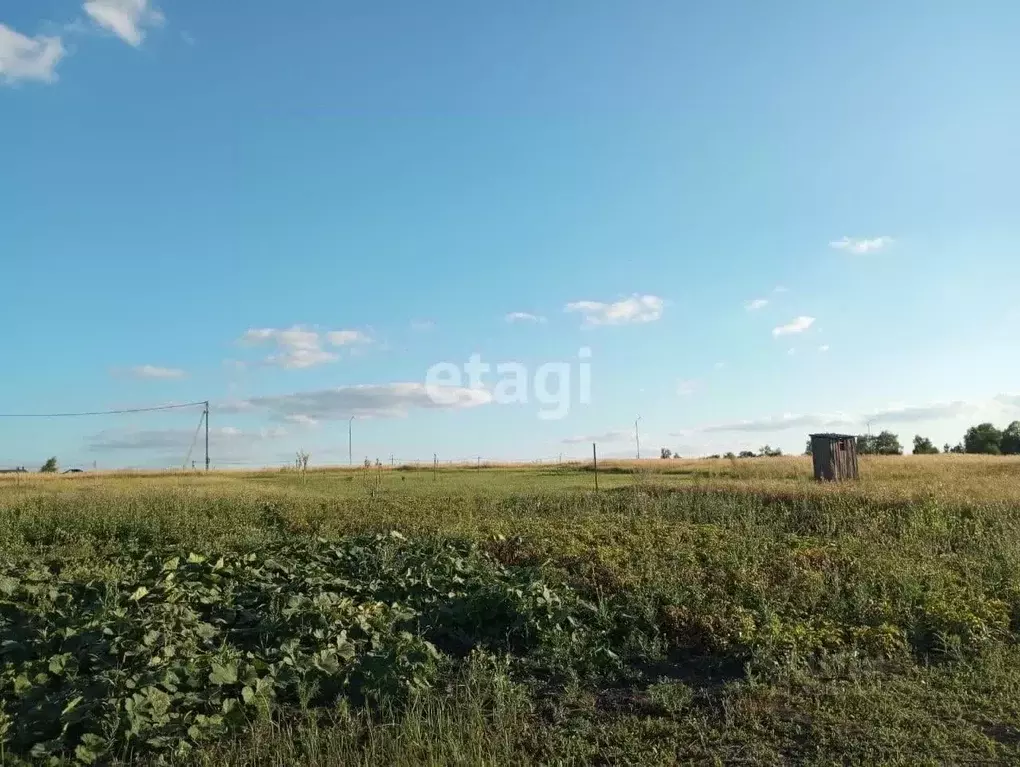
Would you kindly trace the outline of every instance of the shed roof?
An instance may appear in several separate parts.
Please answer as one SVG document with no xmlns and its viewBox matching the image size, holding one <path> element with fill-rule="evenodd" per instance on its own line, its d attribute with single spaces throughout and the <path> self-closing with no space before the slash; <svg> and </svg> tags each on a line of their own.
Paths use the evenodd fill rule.
<svg viewBox="0 0 1020 767">
<path fill-rule="evenodd" d="M 841 439 L 856 439 L 857 435 L 833 433 L 818 433 L 808 435 L 812 438 Z"/>
</svg>

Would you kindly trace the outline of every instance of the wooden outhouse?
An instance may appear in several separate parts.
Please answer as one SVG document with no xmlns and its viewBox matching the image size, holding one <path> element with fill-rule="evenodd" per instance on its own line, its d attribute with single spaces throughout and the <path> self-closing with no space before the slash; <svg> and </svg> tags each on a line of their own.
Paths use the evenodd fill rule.
<svg viewBox="0 0 1020 767">
<path fill-rule="evenodd" d="M 836 481 L 855 480 L 859 477 L 856 439 L 854 435 L 825 433 L 810 435 L 815 480 L 824 481 Z"/>
</svg>

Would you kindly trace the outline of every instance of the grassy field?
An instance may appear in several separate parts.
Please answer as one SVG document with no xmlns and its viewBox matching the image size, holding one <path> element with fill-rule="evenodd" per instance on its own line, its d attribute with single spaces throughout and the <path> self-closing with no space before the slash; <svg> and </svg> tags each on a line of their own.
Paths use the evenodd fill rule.
<svg viewBox="0 0 1020 767">
<path fill-rule="evenodd" d="M 0 477 L 0 763 L 150 761 L 184 764 L 439 764 L 904 763 L 1016 763 L 1020 756 L 1020 460 L 927 455 L 862 459 L 862 481 L 838 487 L 813 483 L 807 458 L 620 462 L 601 467 L 598 492 L 588 466 L 325 470 L 298 472 Z"/>
</svg>

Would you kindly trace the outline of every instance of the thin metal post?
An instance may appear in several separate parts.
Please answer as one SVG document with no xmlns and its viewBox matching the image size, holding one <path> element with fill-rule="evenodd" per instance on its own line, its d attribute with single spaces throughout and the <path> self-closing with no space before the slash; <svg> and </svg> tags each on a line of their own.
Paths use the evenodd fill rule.
<svg viewBox="0 0 1020 767">
<path fill-rule="evenodd" d="M 204 402 L 205 410 L 204 408 L 205 431 L 205 468 L 207 472 L 210 470 L 209 439 L 209 421 L 210 405 L 208 400 Z"/>
<path fill-rule="evenodd" d="M 598 491 L 598 473 L 597 456 L 596 443 L 593 442 L 593 463 L 595 483 L 595 490 Z"/>
<path fill-rule="evenodd" d="M 641 419 L 640 414 L 635 421 L 635 435 L 636 441 L 637 459 L 640 459 L 640 441 L 638 424 Z"/>
<path fill-rule="evenodd" d="M 353 467 L 352 435 L 352 425 L 354 418 L 353 414 L 349 419 L 349 465 Z"/>
</svg>

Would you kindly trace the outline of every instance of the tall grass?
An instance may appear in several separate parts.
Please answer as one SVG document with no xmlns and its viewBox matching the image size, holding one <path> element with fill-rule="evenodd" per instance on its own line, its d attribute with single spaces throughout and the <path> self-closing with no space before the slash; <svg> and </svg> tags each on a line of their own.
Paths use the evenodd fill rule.
<svg viewBox="0 0 1020 767">
<path fill-rule="evenodd" d="M 0 478 L 0 559 L 43 556 L 58 560 L 68 578 L 117 579 L 114 554 L 127 545 L 167 551 L 251 550 L 283 536 L 338 538 L 356 533 L 398 530 L 409 536 L 469 538 L 507 566 L 533 566 L 577 590 L 622 629 L 616 640 L 642 662 L 615 681 L 593 681 L 575 668 L 558 681 L 479 667 L 465 668 L 449 688 L 426 690 L 405 710 L 298 711 L 253 722 L 247 730 L 192 756 L 202 764 L 501 764 L 524 761 L 666 764 L 681 759 L 760 762 L 844 760 L 939 763 L 1020 759 L 1020 717 L 1013 702 L 1020 689 L 1016 644 L 1020 634 L 1020 460 L 966 456 L 863 458 L 861 482 L 838 486 L 814 483 L 807 458 L 610 462 L 594 492 L 590 465 L 448 468 L 438 470 L 367 469 Z"/>
</svg>

